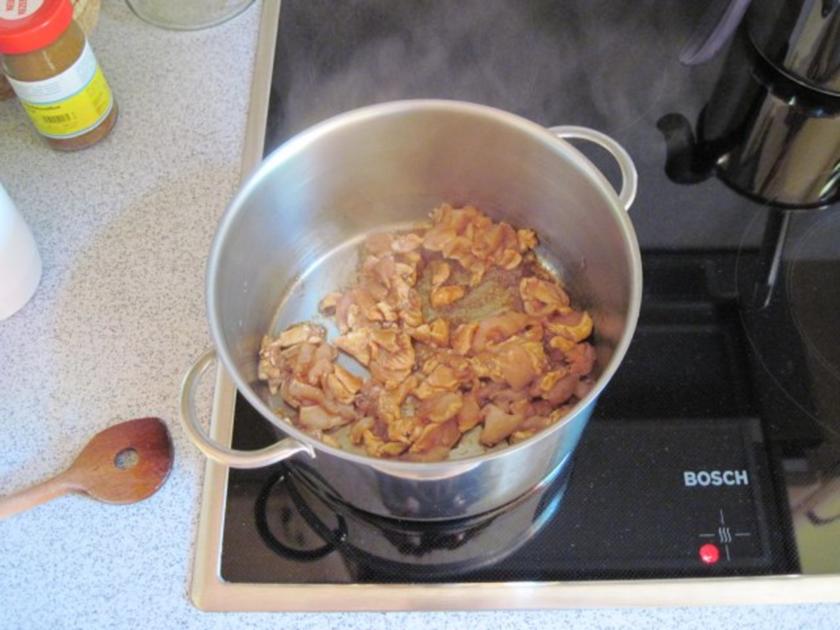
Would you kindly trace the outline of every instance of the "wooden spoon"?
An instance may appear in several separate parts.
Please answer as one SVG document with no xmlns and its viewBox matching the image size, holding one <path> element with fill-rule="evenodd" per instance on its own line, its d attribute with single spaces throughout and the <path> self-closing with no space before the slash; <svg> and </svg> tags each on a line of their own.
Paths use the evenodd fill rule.
<svg viewBox="0 0 840 630">
<path fill-rule="evenodd" d="M 150 417 L 126 421 L 103 430 L 91 439 L 70 467 L 62 473 L 41 483 L 16 493 L 0 497 L 0 519 L 7 517 L 71 492 L 84 492 L 100 501 L 117 504 L 133 503 L 151 496 L 164 482 L 171 468 L 173 456 L 169 434 L 165 424 L 159 418 Z"/>
</svg>

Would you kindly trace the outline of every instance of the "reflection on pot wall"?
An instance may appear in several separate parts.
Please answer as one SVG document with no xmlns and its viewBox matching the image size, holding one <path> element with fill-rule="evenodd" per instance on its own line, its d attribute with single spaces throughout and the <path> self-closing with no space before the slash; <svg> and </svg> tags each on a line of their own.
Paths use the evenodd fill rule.
<svg viewBox="0 0 840 630">
<path fill-rule="evenodd" d="M 322 489 L 311 476 L 311 471 L 281 467 L 269 477 L 257 500 L 255 514 L 260 537 L 269 549 L 279 555 L 296 561 L 315 562 L 336 552 L 354 579 L 364 581 L 362 575 L 372 571 L 402 580 L 408 577 L 415 580 L 427 580 L 436 576 L 480 569 L 509 555 L 530 541 L 554 515 L 562 502 L 568 484 L 571 466 L 568 460 L 552 477 L 513 504 L 477 517 L 434 523 L 382 518 L 355 509 L 321 493 Z M 279 519 L 283 526 L 277 527 L 277 512 L 284 515 Z"/>
</svg>

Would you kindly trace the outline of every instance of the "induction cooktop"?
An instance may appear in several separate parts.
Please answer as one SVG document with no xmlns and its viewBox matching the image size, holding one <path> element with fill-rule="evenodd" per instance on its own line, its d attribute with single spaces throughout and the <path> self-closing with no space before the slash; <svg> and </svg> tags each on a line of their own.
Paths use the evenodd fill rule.
<svg viewBox="0 0 840 630">
<path fill-rule="evenodd" d="M 610 133 L 630 151 L 639 172 L 639 193 L 631 213 L 642 250 L 645 293 L 637 333 L 623 364 L 603 394 L 572 461 L 512 505 L 477 517 L 433 524 L 374 517 L 319 492 L 317 465 L 295 460 L 258 470 L 235 470 L 208 463 L 192 586 L 195 605 L 212 610 L 266 610 L 512 608 L 589 604 L 820 601 L 840 599 L 840 305 L 840 216 L 835 209 L 785 213 L 749 200 L 713 178 L 691 185 L 673 183 L 665 172 L 666 146 L 657 122 L 670 113 L 697 117 L 720 71 L 715 62 L 691 69 L 679 64 L 678 54 L 699 18 L 700 7 L 676 1 L 643 2 L 467 1 L 284 0 L 264 3 L 243 172 L 298 131 L 338 113 L 375 102 L 426 97 L 468 100 L 507 109 L 544 125 L 580 124 Z M 261 448 L 277 440 L 280 433 L 247 403 L 221 369 L 217 376 L 212 429 L 214 437 L 241 449 Z M 617 173 L 606 155 L 580 147 L 609 176 Z"/>
</svg>

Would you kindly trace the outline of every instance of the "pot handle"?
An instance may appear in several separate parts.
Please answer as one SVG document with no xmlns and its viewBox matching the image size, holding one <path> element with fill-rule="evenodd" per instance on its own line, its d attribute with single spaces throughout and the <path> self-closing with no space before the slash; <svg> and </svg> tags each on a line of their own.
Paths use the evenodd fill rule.
<svg viewBox="0 0 840 630">
<path fill-rule="evenodd" d="M 636 196 L 638 185 L 638 174 L 632 159 L 624 147 L 611 137 L 599 131 L 580 126 L 556 126 L 549 129 L 555 136 L 564 139 L 580 139 L 589 141 L 599 146 L 611 154 L 618 164 L 620 169 L 622 180 L 621 190 L 617 193 L 619 200 L 626 210 L 630 208 Z"/>
<path fill-rule="evenodd" d="M 196 390 L 201 378 L 216 360 L 216 351 L 211 349 L 200 356 L 183 377 L 180 390 L 180 417 L 183 428 L 196 446 L 209 458 L 219 463 L 230 467 L 247 469 L 263 467 L 286 459 L 300 452 L 305 452 L 314 457 L 314 449 L 309 445 L 287 438 L 263 449 L 248 451 L 237 450 L 221 444 L 210 438 L 197 419 L 195 400 Z"/>
</svg>

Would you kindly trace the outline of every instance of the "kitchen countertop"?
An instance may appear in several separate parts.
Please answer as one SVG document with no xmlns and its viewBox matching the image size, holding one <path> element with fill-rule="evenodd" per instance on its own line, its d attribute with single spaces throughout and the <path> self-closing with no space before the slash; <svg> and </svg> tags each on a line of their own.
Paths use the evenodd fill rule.
<svg viewBox="0 0 840 630">
<path fill-rule="evenodd" d="M 478 626 L 513 628 L 680 626 L 685 629 L 724 626 L 836 628 L 840 605 L 682 609 L 614 609 L 476 613 L 206 614 L 195 609 L 187 597 L 204 461 L 177 424 L 177 387 L 182 373 L 209 342 L 203 302 L 204 264 L 216 223 L 237 185 L 260 7 L 259 3 L 223 26 L 200 32 L 169 32 L 142 23 L 120 2 L 107 2 L 92 42 L 120 105 L 120 118 L 111 136 L 92 149 L 68 155 L 51 151 L 34 135 L 21 109 L 12 100 L 0 104 L 0 179 L 31 225 L 44 260 L 44 278 L 32 302 L 0 326 L 0 492 L 10 492 L 65 468 L 92 434 L 121 419 L 156 414 L 169 424 L 175 449 L 175 466 L 165 486 L 150 499 L 131 506 L 105 506 L 80 496 L 63 498 L 0 523 L 0 628 L 148 627 L 419 628 Z"/>
</svg>

